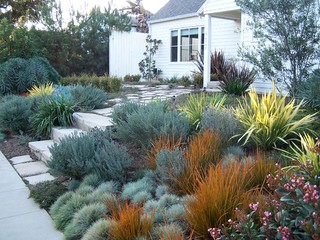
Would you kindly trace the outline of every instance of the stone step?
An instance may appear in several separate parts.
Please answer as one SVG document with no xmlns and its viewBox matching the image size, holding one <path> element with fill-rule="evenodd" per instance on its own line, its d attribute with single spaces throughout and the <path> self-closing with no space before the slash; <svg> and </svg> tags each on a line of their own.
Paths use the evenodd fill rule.
<svg viewBox="0 0 320 240">
<path fill-rule="evenodd" d="M 41 174 L 45 173 L 49 170 L 45 163 L 41 161 L 36 161 L 32 162 L 26 163 L 16 165 L 14 166 L 19 175 L 23 177 L 27 177 Z"/>
<path fill-rule="evenodd" d="M 113 110 L 113 108 L 104 108 L 102 109 L 97 109 L 90 111 L 93 113 L 101 115 L 108 117 L 111 117 Z"/>
<path fill-rule="evenodd" d="M 51 133 L 51 139 L 55 142 L 59 143 L 61 139 L 72 134 L 77 133 L 75 134 L 84 133 L 84 131 L 80 129 L 76 128 L 72 128 L 58 127 L 53 127 Z"/>
<path fill-rule="evenodd" d="M 35 161 L 29 156 L 31 155 L 24 155 L 22 156 L 14 157 L 10 159 L 11 163 L 14 165 L 25 163 Z"/>
<path fill-rule="evenodd" d="M 44 140 L 46 141 L 41 141 L 29 142 L 29 147 L 34 154 L 38 157 L 38 159 L 44 162 L 46 162 L 51 159 L 51 154 L 49 150 L 49 147 L 53 146 L 54 142 L 53 140 Z"/>
<path fill-rule="evenodd" d="M 25 177 L 24 179 L 31 185 L 35 185 L 39 183 L 49 181 L 53 181 L 55 178 L 49 173 L 42 173 L 44 174 L 34 175 L 36 176 Z"/>
<path fill-rule="evenodd" d="M 80 129 L 84 131 L 87 131 L 91 129 L 96 127 L 104 130 L 108 127 L 112 126 L 113 125 L 110 117 L 108 117 L 92 113 L 83 113 L 77 112 L 73 114 L 73 115 L 75 122 L 75 126 Z"/>
</svg>

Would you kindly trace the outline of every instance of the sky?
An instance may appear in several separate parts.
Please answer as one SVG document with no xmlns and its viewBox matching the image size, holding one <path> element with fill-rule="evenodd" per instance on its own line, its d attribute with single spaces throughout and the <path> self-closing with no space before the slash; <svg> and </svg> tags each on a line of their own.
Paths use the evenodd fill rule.
<svg viewBox="0 0 320 240">
<path fill-rule="evenodd" d="M 88 11 L 95 5 L 103 7 L 108 7 L 108 3 L 110 3 L 117 8 L 121 8 L 128 5 L 126 0 L 61 0 L 61 3 L 63 10 L 68 11 L 68 9 L 72 6 L 74 10 L 79 10 L 88 9 Z M 169 0 L 143 0 L 143 7 L 153 13 L 156 13 L 160 8 L 166 4 Z"/>
</svg>

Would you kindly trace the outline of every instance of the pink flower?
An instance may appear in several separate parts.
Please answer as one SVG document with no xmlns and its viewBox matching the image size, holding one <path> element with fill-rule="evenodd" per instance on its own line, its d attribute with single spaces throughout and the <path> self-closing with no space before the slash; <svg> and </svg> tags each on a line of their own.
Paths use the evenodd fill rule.
<svg viewBox="0 0 320 240">
<path fill-rule="evenodd" d="M 285 227 L 280 226 L 277 228 L 277 232 L 281 234 L 283 240 L 289 240 L 291 233 L 290 229 L 289 228 L 285 226 Z"/>
<path fill-rule="evenodd" d="M 259 207 L 259 202 L 255 203 L 257 204 L 251 203 L 249 204 L 249 208 L 254 211 L 257 211 Z"/>
</svg>

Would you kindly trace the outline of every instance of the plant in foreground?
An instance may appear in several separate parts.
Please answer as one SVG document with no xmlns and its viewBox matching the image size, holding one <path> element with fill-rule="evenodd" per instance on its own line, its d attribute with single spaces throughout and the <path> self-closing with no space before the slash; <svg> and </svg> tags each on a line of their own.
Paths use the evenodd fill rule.
<svg viewBox="0 0 320 240">
<path fill-rule="evenodd" d="M 260 198 L 260 202 L 248 204 L 251 211 L 248 215 L 245 211 L 237 209 L 235 212 L 236 220 L 228 219 L 228 225 L 222 229 L 214 228 L 208 229 L 212 239 L 281 239 L 285 240 L 296 239 L 319 239 L 320 233 L 320 201 L 319 180 L 317 176 L 313 177 L 306 172 L 303 166 L 299 173 L 292 172 L 290 176 L 279 170 L 276 176 L 269 175 L 268 180 L 269 187 L 273 190 L 271 194 Z"/>
<path fill-rule="evenodd" d="M 29 91 L 28 89 L 29 95 L 29 96 L 33 97 L 34 96 L 41 96 L 45 95 L 49 96 L 52 95 L 52 94 L 54 90 L 53 83 L 45 83 L 45 84 L 38 85 L 40 86 L 34 85 Z"/>
<path fill-rule="evenodd" d="M 235 113 L 237 117 L 242 124 L 243 128 L 243 133 L 239 135 L 240 137 L 239 141 L 244 140 L 244 144 L 251 142 L 263 149 L 270 149 L 278 146 L 281 144 L 287 144 L 287 139 L 290 135 L 306 129 L 306 125 L 313 122 L 316 114 L 308 115 L 300 119 L 296 119 L 303 102 L 296 105 L 294 99 L 290 100 L 287 104 L 287 96 L 277 96 L 275 84 L 273 84 L 273 91 L 267 94 L 265 94 L 260 98 L 255 90 L 251 90 L 249 93 L 249 99 L 244 101 L 243 103 L 239 102 L 239 106 L 236 108 Z"/>
</svg>

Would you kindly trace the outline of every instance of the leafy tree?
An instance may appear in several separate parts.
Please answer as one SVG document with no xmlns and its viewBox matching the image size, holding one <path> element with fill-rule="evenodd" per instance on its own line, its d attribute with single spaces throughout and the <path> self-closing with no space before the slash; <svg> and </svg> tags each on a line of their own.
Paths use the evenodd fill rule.
<svg viewBox="0 0 320 240">
<path fill-rule="evenodd" d="M 137 0 L 133 1 L 128 1 L 126 2 L 130 5 L 124 9 L 127 10 L 129 14 L 132 14 L 136 16 L 137 22 L 137 29 L 136 27 L 137 32 L 148 33 L 149 31 L 148 24 L 147 22 L 152 15 L 152 13 L 145 9 L 143 6 L 142 1 L 144 0 Z"/>
<path fill-rule="evenodd" d="M 270 79 L 274 78 L 278 82 L 283 82 L 287 87 L 291 95 L 295 95 L 300 87 L 301 83 L 306 79 L 315 63 L 315 61 L 319 56 L 320 30 L 319 7 L 318 0 L 256 0 L 235 0 L 237 4 L 252 19 L 247 23 L 253 31 L 254 38 L 258 40 L 258 44 L 252 48 L 243 46 L 240 50 L 240 54 L 244 60 L 256 66 L 262 72 L 264 76 Z"/>
<path fill-rule="evenodd" d="M 46 0 L 1 0 L 0 3 L 0 19 L 7 18 L 10 22 L 24 24 L 27 20 L 35 21 L 39 20 L 39 7 L 46 4 Z"/>
</svg>

